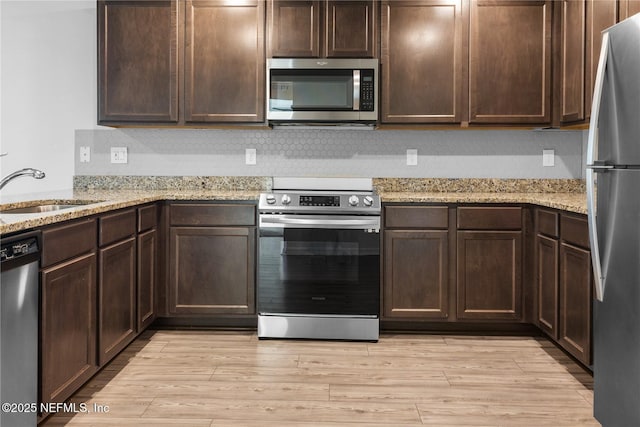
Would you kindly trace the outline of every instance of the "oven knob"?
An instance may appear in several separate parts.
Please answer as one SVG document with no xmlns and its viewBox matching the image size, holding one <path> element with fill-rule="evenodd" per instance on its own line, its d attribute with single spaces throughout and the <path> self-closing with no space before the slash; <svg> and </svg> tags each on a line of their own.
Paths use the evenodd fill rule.
<svg viewBox="0 0 640 427">
<path fill-rule="evenodd" d="M 282 195 L 281 201 L 283 205 L 287 205 L 291 203 L 291 198 L 287 194 L 283 194 L 285 195 Z"/>
<path fill-rule="evenodd" d="M 363 200 L 364 205 L 368 207 L 372 206 L 374 201 L 372 197 L 370 196 L 365 196 Z"/>
<path fill-rule="evenodd" d="M 269 194 L 266 196 L 266 200 L 268 204 L 274 204 L 276 202 L 276 198 L 275 195 L 271 194 Z"/>
<path fill-rule="evenodd" d="M 353 195 L 349 197 L 348 201 L 349 205 L 353 206 L 357 206 L 359 202 L 359 200 L 358 196 L 354 195 Z"/>
</svg>

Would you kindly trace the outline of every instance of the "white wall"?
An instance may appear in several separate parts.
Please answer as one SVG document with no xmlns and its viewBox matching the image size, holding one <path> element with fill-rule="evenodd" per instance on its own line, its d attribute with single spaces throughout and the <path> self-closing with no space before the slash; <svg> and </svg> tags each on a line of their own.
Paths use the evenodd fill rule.
<svg viewBox="0 0 640 427">
<path fill-rule="evenodd" d="M 46 179 L 19 178 L 2 189 L 2 195 L 22 194 L 71 188 L 74 171 L 74 133 L 77 128 L 91 129 L 96 127 L 96 2 L 92 0 L 58 1 L 0 0 L 0 147 L 0 151 L 10 153 L 0 160 L 2 177 L 23 167 L 35 167 L 46 172 Z"/>
</svg>

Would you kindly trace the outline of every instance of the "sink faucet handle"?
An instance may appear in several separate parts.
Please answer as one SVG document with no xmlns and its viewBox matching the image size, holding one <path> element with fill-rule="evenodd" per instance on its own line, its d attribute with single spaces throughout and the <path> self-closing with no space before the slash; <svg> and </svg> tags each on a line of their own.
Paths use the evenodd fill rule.
<svg viewBox="0 0 640 427">
<path fill-rule="evenodd" d="M 3 157 L 8 155 L 8 152 L 3 152 L 5 153 L 0 153 L 0 157 Z"/>
</svg>

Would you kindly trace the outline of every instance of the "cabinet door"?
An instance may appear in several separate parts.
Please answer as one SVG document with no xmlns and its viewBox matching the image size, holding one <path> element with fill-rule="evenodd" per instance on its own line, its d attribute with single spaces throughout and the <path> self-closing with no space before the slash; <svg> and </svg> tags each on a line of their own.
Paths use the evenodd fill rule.
<svg viewBox="0 0 640 427">
<path fill-rule="evenodd" d="M 587 14 L 586 35 L 585 96 L 585 118 L 590 117 L 591 107 L 597 69 L 602 43 L 602 31 L 607 28 L 615 24 L 617 19 L 617 8 L 618 2 L 615 0 L 588 0 L 586 3 L 586 16 Z"/>
<path fill-rule="evenodd" d="M 308 0 L 271 0 L 269 4 L 268 16 L 269 26 L 269 45 L 270 57 L 305 57 L 316 58 L 320 56 L 320 24 L 321 2 Z"/>
<path fill-rule="evenodd" d="M 558 240 L 546 237 L 542 235 L 538 235 L 536 240 L 537 268 L 537 281 L 538 303 L 537 316 L 538 326 L 556 340 L 558 337 L 557 325 L 558 309 L 558 249 L 559 245 Z"/>
<path fill-rule="evenodd" d="M 448 231 L 385 231 L 384 236 L 384 257 L 383 316 L 390 318 L 433 318 L 446 319 L 448 315 Z"/>
<path fill-rule="evenodd" d="M 325 24 L 326 32 L 326 57 L 376 57 L 376 49 L 375 35 L 376 27 L 375 20 L 376 14 L 374 1 L 366 0 L 357 0 L 353 1 L 345 0 L 335 1 L 331 0 L 326 2 Z"/>
<path fill-rule="evenodd" d="M 138 235 L 137 241 L 137 332 L 141 332 L 151 324 L 155 318 L 155 289 L 157 277 L 157 231 L 153 229 Z"/>
<path fill-rule="evenodd" d="M 485 320 L 500 319 L 521 320 L 522 268 L 522 233 L 513 231 L 459 231 L 457 239 L 457 316 L 461 319 L 480 319 Z"/>
<path fill-rule="evenodd" d="M 112 122 L 167 122 L 176 123 L 178 119 L 178 96 L 177 1 L 98 1 L 98 37 L 99 43 L 98 66 L 99 79 L 98 88 L 98 119 L 100 123 L 108 124 Z"/>
<path fill-rule="evenodd" d="M 463 57 L 463 46 L 462 39 L 463 21 L 460 1 L 455 0 L 405 1 L 383 1 L 381 12 L 381 62 L 382 70 L 381 103 L 381 121 L 385 123 L 406 123 L 459 122 L 461 118 L 461 109 Z"/>
<path fill-rule="evenodd" d="M 550 123 L 551 27 L 551 1 L 490 0 L 471 0 L 469 64 L 470 123 Z"/>
<path fill-rule="evenodd" d="M 592 293 L 592 271 L 589 251 L 563 242 L 560 248 L 560 298 L 559 321 L 559 341 L 562 346 L 579 360 L 588 365 L 591 363 L 591 335 Z"/>
<path fill-rule="evenodd" d="M 640 0 L 619 0 L 619 22 L 640 12 Z"/>
<path fill-rule="evenodd" d="M 98 338 L 99 344 L 99 362 L 101 366 L 105 364 L 132 341 L 135 336 L 136 329 L 136 241 L 134 237 L 99 250 L 99 296 L 98 300 L 99 308 Z"/>
<path fill-rule="evenodd" d="M 255 314 L 255 228 L 193 227 L 170 227 L 170 265 L 169 294 L 170 312 L 176 314 Z"/>
<path fill-rule="evenodd" d="M 41 303 L 41 402 L 63 402 L 68 398 L 97 371 L 96 340 L 96 253 L 91 253 L 42 270 Z"/>
<path fill-rule="evenodd" d="M 560 121 L 565 122 L 579 121 L 584 119 L 584 95 L 585 87 L 584 83 L 585 69 L 585 37 L 586 15 L 585 10 L 586 6 L 584 0 L 565 0 L 555 3 L 559 9 L 561 19 L 560 42 L 560 95 Z"/>
<path fill-rule="evenodd" d="M 222 0 L 195 0 L 186 2 L 185 61 L 185 122 L 262 122 L 264 118 L 264 2 L 258 0 L 233 3 Z"/>
</svg>

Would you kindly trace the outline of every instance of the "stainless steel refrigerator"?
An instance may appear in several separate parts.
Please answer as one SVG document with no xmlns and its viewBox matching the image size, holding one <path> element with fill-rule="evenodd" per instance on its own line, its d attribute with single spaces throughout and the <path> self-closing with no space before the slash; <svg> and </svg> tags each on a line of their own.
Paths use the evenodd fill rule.
<svg viewBox="0 0 640 427">
<path fill-rule="evenodd" d="M 597 74 L 589 133 L 586 176 L 590 234 L 596 296 L 593 319 L 594 416 L 604 426 L 640 426 L 640 13 L 608 29 L 603 33 L 602 48 Z"/>
</svg>

